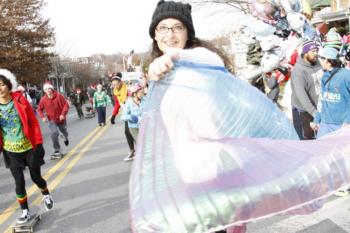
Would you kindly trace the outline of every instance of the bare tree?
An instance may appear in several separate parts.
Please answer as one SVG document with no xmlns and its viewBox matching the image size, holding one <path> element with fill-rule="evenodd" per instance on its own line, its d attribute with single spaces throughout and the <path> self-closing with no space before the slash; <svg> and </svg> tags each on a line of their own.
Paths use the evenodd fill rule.
<svg viewBox="0 0 350 233">
<path fill-rule="evenodd" d="M 229 11 L 238 12 L 249 13 L 249 9 L 248 4 L 250 3 L 246 0 L 186 0 L 185 2 L 192 4 L 195 7 L 200 8 L 204 6 L 213 5 L 217 5 L 225 7 L 226 10 Z"/>
<path fill-rule="evenodd" d="M 41 15 L 41 11 L 44 5 L 43 0 L 0 0 L 0 67 L 9 69 L 16 74 L 20 82 L 26 82 L 38 84 L 46 78 L 51 69 L 50 58 L 54 55 L 46 50 L 54 44 L 54 37 L 53 30 L 49 25 L 49 20 L 43 19 Z"/>
</svg>

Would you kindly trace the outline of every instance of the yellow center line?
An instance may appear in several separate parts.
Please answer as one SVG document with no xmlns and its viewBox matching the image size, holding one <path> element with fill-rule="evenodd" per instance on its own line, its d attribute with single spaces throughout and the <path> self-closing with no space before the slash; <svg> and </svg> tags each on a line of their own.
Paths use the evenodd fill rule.
<svg viewBox="0 0 350 233">
<path fill-rule="evenodd" d="M 78 144 L 70 151 L 68 152 L 66 156 L 62 159 L 46 173 L 43 177 L 46 181 L 62 166 L 65 162 L 75 154 L 78 148 L 82 146 L 93 137 L 97 137 L 100 133 L 96 134 L 96 132 L 100 130 L 101 131 L 104 132 L 107 128 L 103 129 L 101 130 L 101 128 L 97 127 L 91 132 Z M 15 201 L 2 213 L 0 215 L 0 225 L 2 225 L 8 218 L 14 214 L 18 207 L 18 203 L 19 202 Z M 37 186 L 34 184 L 28 189 L 27 190 L 27 196 L 30 197 L 34 192 L 38 190 Z M 91 141 L 87 144 L 90 145 Z M 49 188 L 50 186 L 52 184 L 49 184 Z M 94 138 L 92 141 L 95 141 Z"/>
<path fill-rule="evenodd" d="M 54 190 L 57 186 L 64 178 L 75 165 L 82 157 L 92 146 L 101 136 L 107 129 L 107 127 L 105 127 L 97 133 L 88 144 L 84 146 L 84 147 L 80 152 L 80 153 L 73 158 L 62 172 L 52 181 L 50 183 L 48 186 L 50 191 Z M 41 201 L 41 195 L 39 195 L 37 199 L 32 203 L 35 205 L 39 205 Z"/>
</svg>

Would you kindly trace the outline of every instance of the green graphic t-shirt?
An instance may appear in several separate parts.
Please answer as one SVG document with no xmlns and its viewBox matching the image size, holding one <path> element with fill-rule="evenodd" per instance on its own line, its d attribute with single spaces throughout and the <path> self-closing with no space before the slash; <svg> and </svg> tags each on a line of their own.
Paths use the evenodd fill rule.
<svg viewBox="0 0 350 233">
<path fill-rule="evenodd" d="M 100 92 L 96 91 L 94 95 L 94 107 L 106 107 L 108 103 L 112 102 L 111 101 L 108 95 L 103 91 Z"/>
<path fill-rule="evenodd" d="M 14 106 L 13 100 L 6 104 L 0 104 L 0 126 L 3 136 L 3 148 L 8 151 L 11 152 L 19 153 L 27 151 L 32 148 L 30 141 L 25 136 L 22 129 L 22 124 L 17 111 Z"/>
</svg>

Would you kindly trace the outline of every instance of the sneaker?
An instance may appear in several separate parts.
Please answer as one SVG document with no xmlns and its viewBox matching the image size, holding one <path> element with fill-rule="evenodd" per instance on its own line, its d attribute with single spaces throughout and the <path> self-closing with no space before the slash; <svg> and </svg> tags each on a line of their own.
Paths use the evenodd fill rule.
<svg viewBox="0 0 350 233">
<path fill-rule="evenodd" d="M 124 161 L 130 161 L 134 159 L 134 153 L 136 152 L 132 151 L 128 154 L 128 156 L 124 158 Z"/>
<path fill-rule="evenodd" d="M 61 154 L 61 152 L 59 151 L 54 151 L 54 155 L 56 156 L 60 156 Z"/>
<path fill-rule="evenodd" d="M 43 201 L 45 205 L 45 209 L 48 211 L 52 209 L 53 207 L 53 202 L 52 198 L 50 194 L 46 195 L 43 196 Z"/>
<path fill-rule="evenodd" d="M 21 216 L 17 219 L 17 222 L 18 224 L 22 224 L 28 222 L 30 219 L 31 218 L 30 213 L 28 209 L 23 209 L 22 212 Z"/>
<path fill-rule="evenodd" d="M 349 195 L 350 194 L 349 190 L 345 189 L 341 189 L 337 191 L 334 193 L 335 196 L 340 197 L 345 197 Z"/>
<path fill-rule="evenodd" d="M 69 141 L 68 138 L 64 140 L 64 143 L 67 147 L 69 145 Z"/>
<path fill-rule="evenodd" d="M 51 159 L 57 159 L 62 157 L 62 153 L 59 151 L 53 151 L 55 152 L 51 155 Z"/>
</svg>

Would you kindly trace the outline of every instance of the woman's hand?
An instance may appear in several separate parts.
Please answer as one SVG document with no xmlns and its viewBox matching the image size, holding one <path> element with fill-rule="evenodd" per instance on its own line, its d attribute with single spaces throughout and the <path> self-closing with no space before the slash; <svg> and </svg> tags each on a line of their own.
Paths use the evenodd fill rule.
<svg viewBox="0 0 350 233">
<path fill-rule="evenodd" d="M 310 126 L 314 131 L 318 131 L 319 129 L 319 124 L 313 123 L 315 122 L 310 122 Z"/>
<path fill-rule="evenodd" d="M 150 64 L 148 74 L 149 79 L 152 80 L 157 81 L 163 78 L 166 74 L 170 72 L 170 71 L 174 66 L 174 65 L 173 61 L 175 61 L 179 59 L 180 55 L 179 56 L 180 49 L 168 49 L 165 54 L 157 58 Z"/>
</svg>

